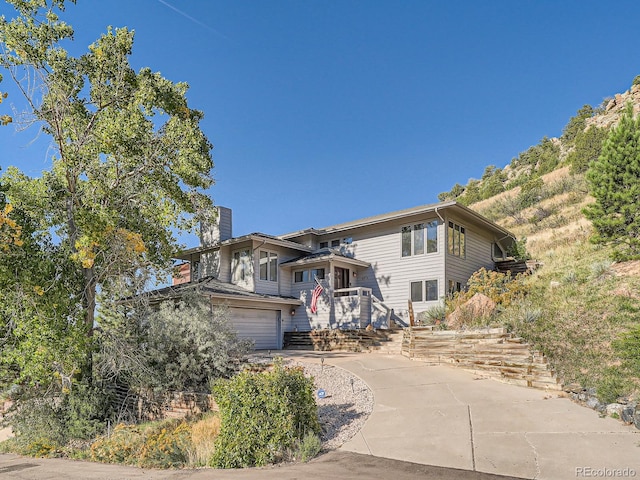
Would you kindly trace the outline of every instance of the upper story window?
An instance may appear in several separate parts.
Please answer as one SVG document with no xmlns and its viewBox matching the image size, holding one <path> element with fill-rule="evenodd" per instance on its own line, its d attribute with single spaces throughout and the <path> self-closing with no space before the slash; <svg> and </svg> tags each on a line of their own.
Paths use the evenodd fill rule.
<svg viewBox="0 0 640 480">
<path fill-rule="evenodd" d="M 260 250 L 259 269 L 259 276 L 260 280 L 264 280 L 276 282 L 277 281 L 278 259 L 278 255 L 274 252 L 264 251 Z"/>
<path fill-rule="evenodd" d="M 465 228 L 453 222 L 449 221 L 448 224 L 448 239 L 447 237 L 448 252 L 449 254 L 463 258 L 467 257 L 466 256 L 466 233 Z"/>
<path fill-rule="evenodd" d="M 325 278 L 325 268 L 320 268 L 316 269 L 297 271 L 294 272 L 294 283 L 302 283 L 314 281 L 316 279 L 321 280 Z"/>
<path fill-rule="evenodd" d="M 309 272 L 308 270 L 304 270 L 302 271 L 295 271 L 294 274 L 294 282 L 297 283 L 304 283 L 309 282 Z"/>
<path fill-rule="evenodd" d="M 231 267 L 232 273 L 232 282 L 245 281 L 251 274 L 251 270 L 250 249 L 246 247 L 245 249 L 234 251 L 232 257 L 232 263 Z"/>
<path fill-rule="evenodd" d="M 493 243 L 493 258 L 496 259 L 505 259 L 507 256 L 498 243 Z"/>
<path fill-rule="evenodd" d="M 425 253 L 433 253 L 437 252 L 437 228 L 438 224 L 436 220 L 425 223 L 420 223 L 402 227 L 401 233 L 402 239 L 402 256 L 405 257 L 413 255 L 421 255 Z"/>
<path fill-rule="evenodd" d="M 339 247 L 342 245 L 347 245 L 351 244 L 353 240 L 352 237 L 346 237 L 344 238 L 339 239 L 335 239 L 328 241 L 324 241 L 319 243 L 319 247 L 320 249 L 329 247 L 330 245 L 332 248 Z"/>
</svg>

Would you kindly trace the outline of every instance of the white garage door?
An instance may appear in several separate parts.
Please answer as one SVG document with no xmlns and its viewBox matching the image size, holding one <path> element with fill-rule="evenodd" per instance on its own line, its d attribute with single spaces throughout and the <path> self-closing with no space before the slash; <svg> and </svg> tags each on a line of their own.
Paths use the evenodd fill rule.
<svg viewBox="0 0 640 480">
<path fill-rule="evenodd" d="M 238 308 L 230 308 L 231 322 L 239 337 L 253 340 L 255 345 L 255 350 L 268 349 L 279 349 L 279 344 L 278 311 L 269 310 Z"/>
</svg>

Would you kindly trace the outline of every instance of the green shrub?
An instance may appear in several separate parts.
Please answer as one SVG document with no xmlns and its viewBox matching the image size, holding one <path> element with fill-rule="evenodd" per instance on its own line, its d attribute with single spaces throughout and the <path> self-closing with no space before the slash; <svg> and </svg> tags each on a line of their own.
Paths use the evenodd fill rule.
<svg viewBox="0 0 640 480">
<path fill-rule="evenodd" d="M 445 303 L 443 302 L 428 308 L 420 314 L 420 322 L 425 325 L 433 325 L 445 318 L 447 312 Z"/>
<path fill-rule="evenodd" d="M 497 304 L 507 308 L 514 301 L 522 299 L 528 292 L 528 288 L 525 283 L 523 275 L 518 275 L 514 277 L 508 274 L 487 270 L 483 267 L 474 273 L 470 278 L 467 284 L 468 288 L 464 295 L 461 295 L 461 300 L 465 301 L 477 293 L 484 294 Z"/>
<path fill-rule="evenodd" d="M 182 467 L 188 464 L 189 452 L 191 448 L 191 432 L 189 424 L 183 420 L 167 420 L 138 426 L 117 425 L 111 435 L 100 438 L 91 445 L 88 456 L 89 460 L 107 463 L 120 463 L 138 466 L 144 468 L 169 468 Z"/>
<path fill-rule="evenodd" d="M 288 452 L 308 433 L 319 433 L 320 429 L 314 396 L 312 379 L 305 377 L 301 368 L 285 368 L 280 361 L 276 361 L 273 371 L 255 374 L 244 372 L 229 380 L 220 380 L 214 385 L 213 392 L 221 414 L 222 424 L 211 466 L 222 468 L 234 468 L 264 465 L 282 460 Z"/>
<path fill-rule="evenodd" d="M 46 456 L 57 455 L 66 444 L 73 440 L 88 440 L 102 433 L 105 429 L 107 420 L 111 413 L 112 400 L 108 392 L 97 386 L 89 386 L 85 384 L 77 384 L 68 392 L 43 392 L 36 388 L 18 392 L 15 396 L 15 403 L 6 416 L 4 423 L 12 426 L 15 436 L 11 446 L 16 453 L 35 456 Z"/>
<path fill-rule="evenodd" d="M 317 456 L 320 451 L 321 451 L 322 447 L 321 439 L 316 434 L 312 433 L 307 433 L 302 439 L 298 441 L 295 457 L 295 459 L 298 459 L 303 462 L 307 462 Z"/>
</svg>

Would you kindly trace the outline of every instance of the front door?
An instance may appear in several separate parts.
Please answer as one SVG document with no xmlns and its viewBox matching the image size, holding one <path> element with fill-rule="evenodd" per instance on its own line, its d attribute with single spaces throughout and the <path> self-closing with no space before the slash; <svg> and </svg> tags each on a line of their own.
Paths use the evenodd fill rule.
<svg viewBox="0 0 640 480">
<path fill-rule="evenodd" d="M 349 283 L 349 269 L 338 267 L 334 267 L 334 289 L 339 290 L 337 289 L 349 288 L 350 284 Z M 341 292 L 337 295 L 344 296 L 348 295 L 348 292 Z"/>
</svg>

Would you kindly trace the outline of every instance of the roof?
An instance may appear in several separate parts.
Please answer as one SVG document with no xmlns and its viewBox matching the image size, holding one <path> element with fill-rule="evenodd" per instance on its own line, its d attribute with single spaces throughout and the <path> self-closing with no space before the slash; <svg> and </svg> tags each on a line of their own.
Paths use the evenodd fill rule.
<svg viewBox="0 0 640 480">
<path fill-rule="evenodd" d="M 240 237 L 234 237 L 209 246 L 199 246 L 184 250 L 174 256 L 174 258 L 184 260 L 191 260 L 192 255 L 207 251 L 216 249 L 222 246 L 226 246 L 241 243 L 247 241 L 254 240 L 285 247 L 305 252 L 311 252 L 311 248 L 302 244 L 278 237 L 258 232 L 254 232 Z"/>
<path fill-rule="evenodd" d="M 177 297 L 189 289 L 199 289 L 203 295 L 210 295 L 215 298 L 230 299 L 238 299 L 263 302 L 293 304 L 298 305 L 302 303 L 296 297 L 260 294 L 248 291 L 236 285 L 218 280 L 212 277 L 207 277 L 195 282 L 187 283 L 166 287 L 146 293 L 153 299 L 162 300 Z"/>
<path fill-rule="evenodd" d="M 505 236 L 515 238 L 513 234 L 480 214 L 465 206 L 455 201 L 449 201 L 419 206 L 378 215 L 334 225 L 326 227 L 322 229 L 307 229 L 281 235 L 280 238 L 285 239 L 294 238 L 308 233 L 323 234 L 328 234 L 373 225 L 404 218 L 420 214 L 433 212 L 437 214 L 439 210 L 452 209 L 457 210 L 463 214 L 470 216 L 480 223 L 484 224 L 488 227 L 499 232 Z"/>
<path fill-rule="evenodd" d="M 332 248 L 324 248 L 311 254 L 302 256 L 295 259 L 280 263 L 280 266 L 285 266 L 304 265 L 324 261 L 329 261 L 338 259 L 357 266 L 366 267 L 370 266 L 370 263 L 359 260 L 344 254 L 340 250 Z"/>
</svg>

